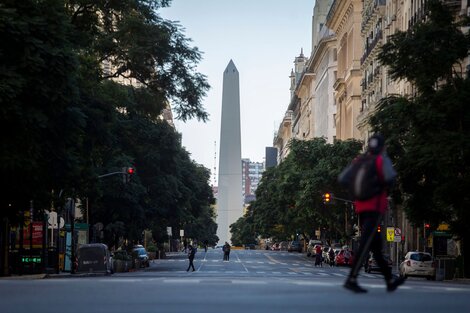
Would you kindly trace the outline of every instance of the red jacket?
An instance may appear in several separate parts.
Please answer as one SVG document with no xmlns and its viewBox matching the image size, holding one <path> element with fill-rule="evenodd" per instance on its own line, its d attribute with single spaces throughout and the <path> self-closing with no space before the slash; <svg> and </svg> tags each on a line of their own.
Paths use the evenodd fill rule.
<svg viewBox="0 0 470 313">
<path fill-rule="evenodd" d="M 388 206 L 387 192 L 385 189 L 382 193 L 370 199 L 361 201 L 358 200 L 354 201 L 355 209 L 355 213 L 361 213 L 371 211 L 377 211 L 382 214 L 385 213 Z M 378 155 L 376 160 L 376 164 L 377 172 L 381 181 L 384 181 L 383 164 L 383 159 L 382 155 Z"/>
</svg>

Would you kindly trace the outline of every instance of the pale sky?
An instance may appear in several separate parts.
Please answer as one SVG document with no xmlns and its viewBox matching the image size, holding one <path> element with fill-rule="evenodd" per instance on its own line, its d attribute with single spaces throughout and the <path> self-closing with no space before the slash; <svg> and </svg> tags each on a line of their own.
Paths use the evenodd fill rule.
<svg viewBox="0 0 470 313">
<path fill-rule="evenodd" d="M 173 0 L 170 8 L 164 8 L 159 11 L 162 18 L 179 22 L 186 37 L 192 39 L 192 46 L 197 47 L 203 54 L 203 59 L 196 69 L 206 76 L 211 87 L 203 101 L 203 106 L 209 114 L 209 121 L 205 123 L 195 120 L 184 123 L 175 120 L 177 131 L 182 134 L 182 144 L 190 153 L 192 159 L 213 171 L 215 166 L 217 175 L 219 149 L 223 72 L 231 59 L 238 69 L 240 80 L 240 97 L 242 158 L 247 158 L 255 162 L 264 162 L 265 147 L 273 145 L 274 134 L 278 129 L 290 101 L 290 73 L 294 66 L 294 58 L 299 55 L 302 47 L 305 56 L 309 57 L 311 52 L 311 28 L 313 9 L 316 0 Z"/>
</svg>

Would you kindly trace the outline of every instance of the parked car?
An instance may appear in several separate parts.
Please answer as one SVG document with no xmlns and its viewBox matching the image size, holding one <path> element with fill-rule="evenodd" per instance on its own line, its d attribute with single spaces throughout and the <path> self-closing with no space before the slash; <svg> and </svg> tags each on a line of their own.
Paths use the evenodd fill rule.
<svg viewBox="0 0 470 313">
<path fill-rule="evenodd" d="M 307 248 L 307 255 L 308 257 L 313 256 L 315 256 L 315 251 L 316 245 L 323 245 L 323 242 L 320 240 L 310 240 L 308 245 Z"/>
<path fill-rule="evenodd" d="M 271 246 L 271 250 L 275 251 L 279 251 L 280 250 L 280 246 L 279 243 L 275 243 Z"/>
<path fill-rule="evenodd" d="M 287 251 L 288 249 L 288 242 L 284 241 L 283 241 L 279 243 L 279 250 L 282 251 Z"/>
<path fill-rule="evenodd" d="M 113 265 L 113 260 L 107 245 L 100 243 L 94 243 L 92 244 L 83 244 L 79 246 L 77 253 L 77 258 L 78 262 L 77 269 L 77 273 L 81 273 L 100 272 L 107 274 L 111 274 L 114 272 Z"/>
<path fill-rule="evenodd" d="M 400 265 L 399 272 L 402 277 L 414 276 L 417 277 L 426 277 L 429 281 L 430 279 L 434 280 L 436 275 L 436 270 L 435 263 L 431 254 L 424 252 L 416 252 L 408 252 L 405 256 L 404 261 Z"/>
<path fill-rule="evenodd" d="M 141 245 L 138 245 L 133 247 L 132 254 L 134 265 L 135 266 L 139 265 L 141 267 L 149 267 L 150 262 L 148 254 L 145 248 Z"/>
<path fill-rule="evenodd" d="M 372 252 L 369 257 L 366 261 L 364 265 L 364 268 L 367 273 L 371 273 L 373 271 L 380 271 L 380 268 L 373 256 Z M 393 263 L 389 255 L 387 254 L 383 254 L 383 256 L 387 263 L 390 270 L 392 269 Z"/>
<path fill-rule="evenodd" d="M 345 257 L 346 249 L 340 249 L 335 258 L 335 265 L 338 266 L 351 266 L 353 262 L 354 258 L 354 253 L 353 251 L 349 251 L 350 253 L 350 257 L 346 263 Z"/>
<path fill-rule="evenodd" d="M 254 244 L 244 244 L 245 251 L 246 250 L 254 250 L 256 249 L 256 245 Z"/>
<path fill-rule="evenodd" d="M 288 246 L 288 247 L 287 251 L 290 252 L 296 251 L 300 253 L 302 252 L 302 246 L 300 242 L 298 241 L 291 241 Z"/>
</svg>

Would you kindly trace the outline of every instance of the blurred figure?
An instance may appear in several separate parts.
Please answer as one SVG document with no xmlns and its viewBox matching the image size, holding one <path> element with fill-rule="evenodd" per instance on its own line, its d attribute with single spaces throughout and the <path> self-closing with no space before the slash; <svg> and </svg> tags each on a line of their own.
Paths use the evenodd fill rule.
<svg viewBox="0 0 470 313">
<path fill-rule="evenodd" d="M 354 199 L 355 210 L 359 217 L 360 225 L 362 232 L 359 246 L 355 252 L 355 256 L 350 273 L 344 285 L 345 288 L 357 293 L 364 293 L 368 291 L 357 284 L 357 277 L 360 269 L 364 263 L 365 257 L 372 251 L 375 259 L 380 268 L 386 282 L 387 291 L 391 292 L 404 282 L 404 278 L 394 278 L 389 267 L 382 254 L 382 242 L 381 233 L 377 229 L 388 206 L 388 202 L 387 198 L 388 194 L 387 189 L 391 188 L 397 175 L 394 169 L 391 161 L 385 152 L 385 139 L 379 134 L 375 134 L 369 138 L 366 153 L 357 157 L 338 177 L 339 183 L 351 190 L 358 187 L 363 187 L 358 182 L 358 164 L 366 164 L 363 162 L 369 162 L 369 166 L 363 182 L 369 183 L 373 190 L 373 196 L 367 199 Z"/>
</svg>

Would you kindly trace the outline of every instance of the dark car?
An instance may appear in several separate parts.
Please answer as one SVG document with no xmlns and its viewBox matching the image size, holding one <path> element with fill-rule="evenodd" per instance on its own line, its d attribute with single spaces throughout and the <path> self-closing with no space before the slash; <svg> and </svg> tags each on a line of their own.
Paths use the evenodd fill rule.
<svg viewBox="0 0 470 313">
<path fill-rule="evenodd" d="M 287 251 L 290 252 L 296 251 L 300 253 L 302 252 L 302 246 L 300 242 L 298 241 L 293 241 L 289 243 Z"/>
<path fill-rule="evenodd" d="M 113 261 L 109 250 L 106 244 L 99 243 L 95 243 L 93 244 L 83 244 L 79 246 L 77 255 L 78 263 L 77 273 L 102 272 L 106 274 L 111 274 L 114 272 L 113 267 Z"/>
<path fill-rule="evenodd" d="M 370 254 L 369 258 L 364 265 L 365 270 L 368 274 L 369 273 L 373 271 L 380 271 L 380 268 L 377 263 L 372 254 Z M 385 254 L 383 256 L 387 263 L 391 271 L 393 264 L 393 263 L 389 255 Z"/>
<path fill-rule="evenodd" d="M 135 267 L 139 266 L 140 267 L 149 267 L 150 263 L 148 254 L 146 250 L 142 245 L 137 245 L 139 246 L 134 246 L 132 251 L 132 255 L 134 262 Z"/>
</svg>

